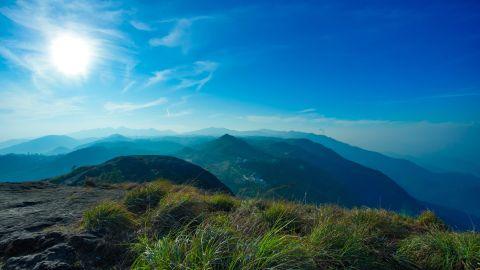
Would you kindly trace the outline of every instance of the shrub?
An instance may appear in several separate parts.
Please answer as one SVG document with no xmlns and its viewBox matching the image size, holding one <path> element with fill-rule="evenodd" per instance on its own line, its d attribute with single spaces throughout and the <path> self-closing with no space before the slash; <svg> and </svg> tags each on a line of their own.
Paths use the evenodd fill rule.
<svg viewBox="0 0 480 270">
<path fill-rule="evenodd" d="M 208 197 L 208 201 L 211 207 L 214 211 L 222 211 L 229 212 L 236 208 L 239 204 L 237 200 L 231 196 L 224 194 L 215 194 Z"/>
<path fill-rule="evenodd" d="M 127 193 L 124 199 L 124 203 L 128 210 L 138 214 L 144 213 L 146 211 L 157 206 L 160 200 L 166 193 L 165 189 L 161 184 L 157 183 L 151 183 L 144 186 L 138 187 L 132 190 Z"/>
<path fill-rule="evenodd" d="M 134 228 L 135 224 L 132 214 L 127 211 L 123 206 L 115 202 L 108 201 L 99 204 L 91 209 L 86 211 L 83 216 L 82 223 L 82 227 L 86 230 L 92 232 L 99 233 L 107 235 L 117 235 L 126 233 L 130 231 Z"/>
<path fill-rule="evenodd" d="M 480 235 L 473 233 L 459 233 L 440 231 L 432 231 L 425 234 L 412 236 L 400 242 L 397 254 L 402 259 L 408 260 L 417 265 L 423 269 L 436 269 L 440 270 L 455 269 L 461 270 L 476 269 L 480 268 Z"/>
<path fill-rule="evenodd" d="M 416 222 L 417 224 L 425 228 L 430 229 L 446 230 L 448 228 L 446 224 L 439 218 L 436 216 L 434 212 L 430 211 L 424 211 L 417 217 Z"/>
</svg>

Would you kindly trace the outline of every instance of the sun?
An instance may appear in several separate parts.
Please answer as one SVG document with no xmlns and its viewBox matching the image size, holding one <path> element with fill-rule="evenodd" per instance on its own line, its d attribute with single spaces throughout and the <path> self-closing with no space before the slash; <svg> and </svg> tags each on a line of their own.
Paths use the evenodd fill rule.
<svg viewBox="0 0 480 270">
<path fill-rule="evenodd" d="M 93 55 L 93 49 L 88 39 L 69 33 L 65 33 L 57 36 L 51 41 L 50 48 L 50 58 L 53 65 L 58 71 L 67 76 L 85 76 L 88 72 L 89 67 L 91 63 Z"/>
</svg>

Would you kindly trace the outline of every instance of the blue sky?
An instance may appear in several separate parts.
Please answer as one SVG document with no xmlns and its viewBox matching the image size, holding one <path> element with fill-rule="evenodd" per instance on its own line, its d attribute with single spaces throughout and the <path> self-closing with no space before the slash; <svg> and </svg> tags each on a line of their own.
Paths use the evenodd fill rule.
<svg viewBox="0 0 480 270">
<path fill-rule="evenodd" d="M 0 15 L 0 139 L 67 133 L 83 129 L 105 127 L 153 128 L 186 131 L 213 126 L 218 126 L 242 130 L 264 128 L 301 130 L 325 134 L 369 149 L 408 155 L 418 155 L 440 151 L 463 141 L 466 149 L 479 148 L 476 138 L 480 116 L 480 6 L 478 1 L 230 1 L 75 1 L 46 1 L 2 1 Z M 88 67 L 81 75 L 67 76 L 52 63 L 52 42 L 66 34 L 74 36 L 89 45 Z"/>
</svg>

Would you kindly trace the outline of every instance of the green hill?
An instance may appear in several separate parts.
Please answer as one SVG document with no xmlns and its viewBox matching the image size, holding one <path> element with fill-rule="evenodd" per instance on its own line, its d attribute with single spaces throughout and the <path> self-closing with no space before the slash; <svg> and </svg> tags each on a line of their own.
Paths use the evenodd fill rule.
<svg viewBox="0 0 480 270">
<path fill-rule="evenodd" d="M 132 182 L 147 182 L 159 179 L 167 179 L 172 182 L 178 184 L 190 184 L 196 187 L 209 190 L 231 193 L 229 189 L 212 174 L 198 166 L 177 158 L 166 156 L 145 155 L 141 156 L 125 156 L 115 158 L 99 165 L 80 167 L 65 175 L 51 179 L 53 183 L 72 185 L 83 185 L 87 182 L 92 185 L 121 183 Z"/>
</svg>

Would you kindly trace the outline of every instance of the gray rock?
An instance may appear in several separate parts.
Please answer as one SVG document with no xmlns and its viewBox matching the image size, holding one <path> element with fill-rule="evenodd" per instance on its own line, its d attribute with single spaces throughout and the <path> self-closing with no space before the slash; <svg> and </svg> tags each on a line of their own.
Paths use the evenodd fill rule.
<svg viewBox="0 0 480 270">
<path fill-rule="evenodd" d="M 0 260 L 5 263 L 0 268 L 6 270 L 63 270 L 104 269 L 115 264 L 126 250 L 124 246 L 113 245 L 96 235 L 76 232 L 73 228 L 77 226 L 80 221 L 83 212 L 98 202 L 109 199 L 120 199 L 123 195 L 124 191 L 120 189 L 100 187 L 75 187 L 53 184 L 46 182 L 37 182 L 33 183 L 0 183 Z"/>
</svg>

